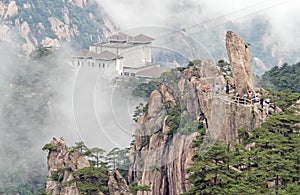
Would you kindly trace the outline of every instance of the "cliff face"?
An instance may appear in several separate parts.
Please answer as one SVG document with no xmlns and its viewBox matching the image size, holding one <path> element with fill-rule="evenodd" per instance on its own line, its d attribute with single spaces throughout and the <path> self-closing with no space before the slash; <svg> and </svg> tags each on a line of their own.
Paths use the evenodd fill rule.
<svg viewBox="0 0 300 195">
<path fill-rule="evenodd" d="M 138 181 L 139 185 L 147 185 L 151 187 L 151 192 L 138 192 L 138 194 L 179 194 L 188 190 L 190 186 L 187 182 L 188 175 L 186 170 L 190 167 L 195 150 L 192 146 L 193 139 L 199 134 L 195 129 L 194 123 L 202 124 L 206 130 L 206 134 L 216 140 L 220 140 L 226 144 L 231 145 L 237 142 L 237 133 L 238 129 L 245 129 L 249 131 L 257 127 L 264 121 L 261 111 L 246 100 L 237 99 L 231 94 L 225 94 L 225 81 L 224 77 L 213 63 L 213 61 L 203 61 L 199 67 L 190 67 L 180 72 L 175 72 L 172 76 L 177 82 L 169 83 L 167 80 L 159 85 L 158 89 L 152 92 L 148 106 L 148 111 L 138 119 L 135 135 L 135 143 L 131 150 L 131 159 L 132 164 L 129 173 L 129 181 Z M 248 60 L 250 54 L 247 49 L 243 54 L 231 58 L 234 62 L 232 66 L 236 71 L 233 79 L 236 81 L 237 87 L 241 92 L 247 89 L 253 89 L 253 83 L 251 80 L 250 64 Z M 239 42 L 234 46 L 238 51 L 245 50 L 245 45 Z M 203 148 L 197 149 L 203 155 L 205 155 L 205 150 L 210 148 L 206 144 Z M 232 43 L 236 43 L 236 37 L 231 38 L 227 36 L 228 42 Z M 243 65 L 242 70 L 236 65 L 238 60 L 242 60 Z M 174 125 L 172 118 L 180 122 Z M 248 81 L 246 75 L 250 76 L 250 81 Z M 174 132 L 174 128 L 182 129 Z M 180 114 L 179 115 L 174 114 L 175 111 Z M 204 90 L 209 87 L 209 91 Z M 239 78 L 245 79 L 240 81 Z"/>
<path fill-rule="evenodd" d="M 236 85 L 237 92 L 241 95 L 242 95 L 248 91 L 254 91 L 254 80 L 253 75 L 251 69 L 251 56 L 249 48 L 249 44 L 244 41 L 240 36 L 231 31 L 228 31 L 226 35 L 226 43 L 227 53 L 230 61 L 232 73 L 233 74 L 234 82 Z"/>
<path fill-rule="evenodd" d="M 241 100 L 237 99 L 232 94 L 226 95 L 224 88 L 225 84 L 225 80 L 223 76 L 219 74 L 216 66 L 210 61 L 204 61 L 199 69 L 198 73 L 194 74 L 195 76 L 190 77 L 192 84 L 197 87 L 196 92 L 200 107 L 206 119 L 206 128 L 209 133 L 214 139 L 218 139 L 226 144 L 234 144 L 237 140 L 237 129 L 243 129 L 250 130 L 255 128 L 259 126 L 263 121 L 263 115 L 259 110 L 257 106 L 252 105 L 249 101 L 242 99 Z M 212 85 L 212 83 L 218 83 L 221 90 L 218 95 Z M 212 88 L 212 92 L 208 94 L 202 90 L 207 84 Z M 209 72 L 210 74 L 206 73 Z"/>
<path fill-rule="evenodd" d="M 1 21 L 0 26 L 0 40 L 13 41 L 19 44 L 21 48 L 27 51 L 31 51 L 38 45 L 52 46 L 56 47 L 59 46 L 59 42 L 67 41 L 80 46 L 88 46 L 91 38 L 93 41 L 97 41 L 99 35 L 104 36 L 115 31 L 114 26 L 110 21 L 102 9 L 97 5 L 95 1 L 78 0 L 60 1 L 39 1 L 28 0 L 24 1 L 16 1 L 0 2 L 0 17 Z"/>
<path fill-rule="evenodd" d="M 138 194 L 178 194 L 184 191 L 188 188 L 186 181 L 187 177 L 184 171 L 184 169 L 188 167 L 191 162 L 191 157 L 194 151 L 191 146 L 192 142 L 197 135 L 196 131 L 188 135 L 176 134 L 171 133 L 172 129 L 168 126 L 168 108 L 172 108 L 181 103 L 177 93 L 172 88 L 165 84 L 161 84 L 158 90 L 152 92 L 148 108 L 148 112 L 138 120 L 135 139 L 135 145 L 131 150 L 132 154 L 135 153 L 138 155 L 132 155 L 131 159 L 133 163 L 130 174 L 130 181 L 141 179 L 138 185 L 147 185 L 151 186 L 151 192 L 138 192 Z M 199 106 L 193 106 L 188 107 L 189 116 L 196 120 L 196 116 L 199 115 Z M 194 104 L 198 105 L 198 102 L 188 102 L 192 105 Z M 141 171 L 143 173 L 137 173 Z"/>
<path fill-rule="evenodd" d="M 70 181 L 74 178 L 72 173 L 77 170 L 85 167 L 89 167 L 90 165 L 88 161 L 80 152 L 76 150 L 71 154 L 63 139 L 62 138 L 58 140 L 54 138 L 53 139 L 50 144 L 56 149 L 50 150 L 48 156 L 48 172 L 49 178 L 46 187 L 46 191 L 51 194 L 60 195 L 78 195 L 80 194 L 75 182 L 74 182 L 67 186 L 62 184 Z"/>
</svg>

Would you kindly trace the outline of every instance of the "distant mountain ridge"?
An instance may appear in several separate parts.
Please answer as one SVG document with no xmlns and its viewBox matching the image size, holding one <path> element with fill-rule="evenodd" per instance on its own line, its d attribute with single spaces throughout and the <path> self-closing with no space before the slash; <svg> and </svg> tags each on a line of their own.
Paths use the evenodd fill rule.
<svg viewBox="0 0 300 195">
<path fill-rule="evenodd" d="M 70 42 L 72 46 L 79 47 L 87 47 L 92 42 L 99 39 L 99 35 L 104 36 L 113 33 L 115 30 L 114 24 L 111 23 L 108 17 L 100 6 L 93 0 L 66 0 L 45 1 L 23 0 L 13 1 L 5 0 L 0 2 L 0 40 L 16 42 L 23 49 L 30 52 L 35 47 L 39 45 L 47 45 L 55 46 L 64 41 Z"/>
</svg>

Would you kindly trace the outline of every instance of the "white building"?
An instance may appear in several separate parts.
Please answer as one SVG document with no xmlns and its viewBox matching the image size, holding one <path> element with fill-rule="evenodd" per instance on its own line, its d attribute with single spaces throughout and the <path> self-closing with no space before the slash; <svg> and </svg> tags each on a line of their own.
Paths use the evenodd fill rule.
<svg viewBox="0 0 300 195">
<path fill-rule="evenodd" d="M 151 50 L 153 38 L 147 36 L 143 34 L 138 35 L 133 37 L 129 35 L 122 33 L 118 33 L 107 38 L 98 43 L 90 45 L 89 50 L 85 50 L 73 56 L 74 64 L 76 66 L 86 66 L 103 68 L 107 68 L 111 69 L 112 74 L 115 74 L 115 76 L 136 76 L 143 77 L 143 74 L 147 78 L 158 76 L 163 72 L 168 71 L 165 69 L 160 67 L 160 65 L 152 62 L 152 52 Z M 148 69 L 151 73 L 147 74 Z"/>
</svg>

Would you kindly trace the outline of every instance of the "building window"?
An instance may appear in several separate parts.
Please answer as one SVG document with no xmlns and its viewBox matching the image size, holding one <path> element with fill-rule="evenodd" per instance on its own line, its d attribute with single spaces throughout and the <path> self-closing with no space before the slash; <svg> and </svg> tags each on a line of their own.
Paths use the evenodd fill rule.
<svg viewBox="0 0 300 195">
<path fill-rule="evenodd" d="M 102 66 L 103 64 L 103 68 L 105 68 L 105 64 L 103 62 Z"/>
<path fill-rule="evenodd" d="M 100 69 L 101 67 L 101 63 L 98 63 L 99 67 Z"/>
<path fill-rule="evenodd" d="M 130 73 L 130 76 L 135 77 L 135 73 Z"/>
<path fill-rule="evenodd" d="M 129 72 L 124 72 L 124 76 L 129 76 Z"/>
<path fill-rule="evenodd" d="M 92 62 L 92 67 L 94 67 L 94 62 Z"/>
</svg>

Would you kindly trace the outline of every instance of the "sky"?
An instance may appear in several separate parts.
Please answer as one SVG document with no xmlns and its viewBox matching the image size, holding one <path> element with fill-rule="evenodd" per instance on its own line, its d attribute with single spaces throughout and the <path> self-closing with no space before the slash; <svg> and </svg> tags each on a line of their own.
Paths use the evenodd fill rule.
<svg viewBox="0 0 300 195">
<path fill-rule="evenodd" d="M 247 26 L 249 32 L 253 31 L 255 27 L 250 25 L 253 20 L 266 20 L 268 24 L 268 28 L 264 40 L 264 44 L 268 46 L 276 44 L 278 46 L 273 50 L 280 50 L 282 55 L 291 50 L 299 50 L 300 46 L 299 42 L 300 28 L 300 17 L 297 17 L 300 6 L 300 1 L 294 0 L 222 0 L 157 0 L 98 0 L 98 2 L 104 9 L 121 32 L 139 28 L 139 29 L 148 27 L 157 28 L 166 28 L 185 29 L 187 33 L 196 33 L 205 29 L 208 35 L 213 30 L 218 29 L 219 33 L 225 37 L 226 30 L 230 30 L 224 23 L 230 21 L 236 25 Z"/>
</svg>

